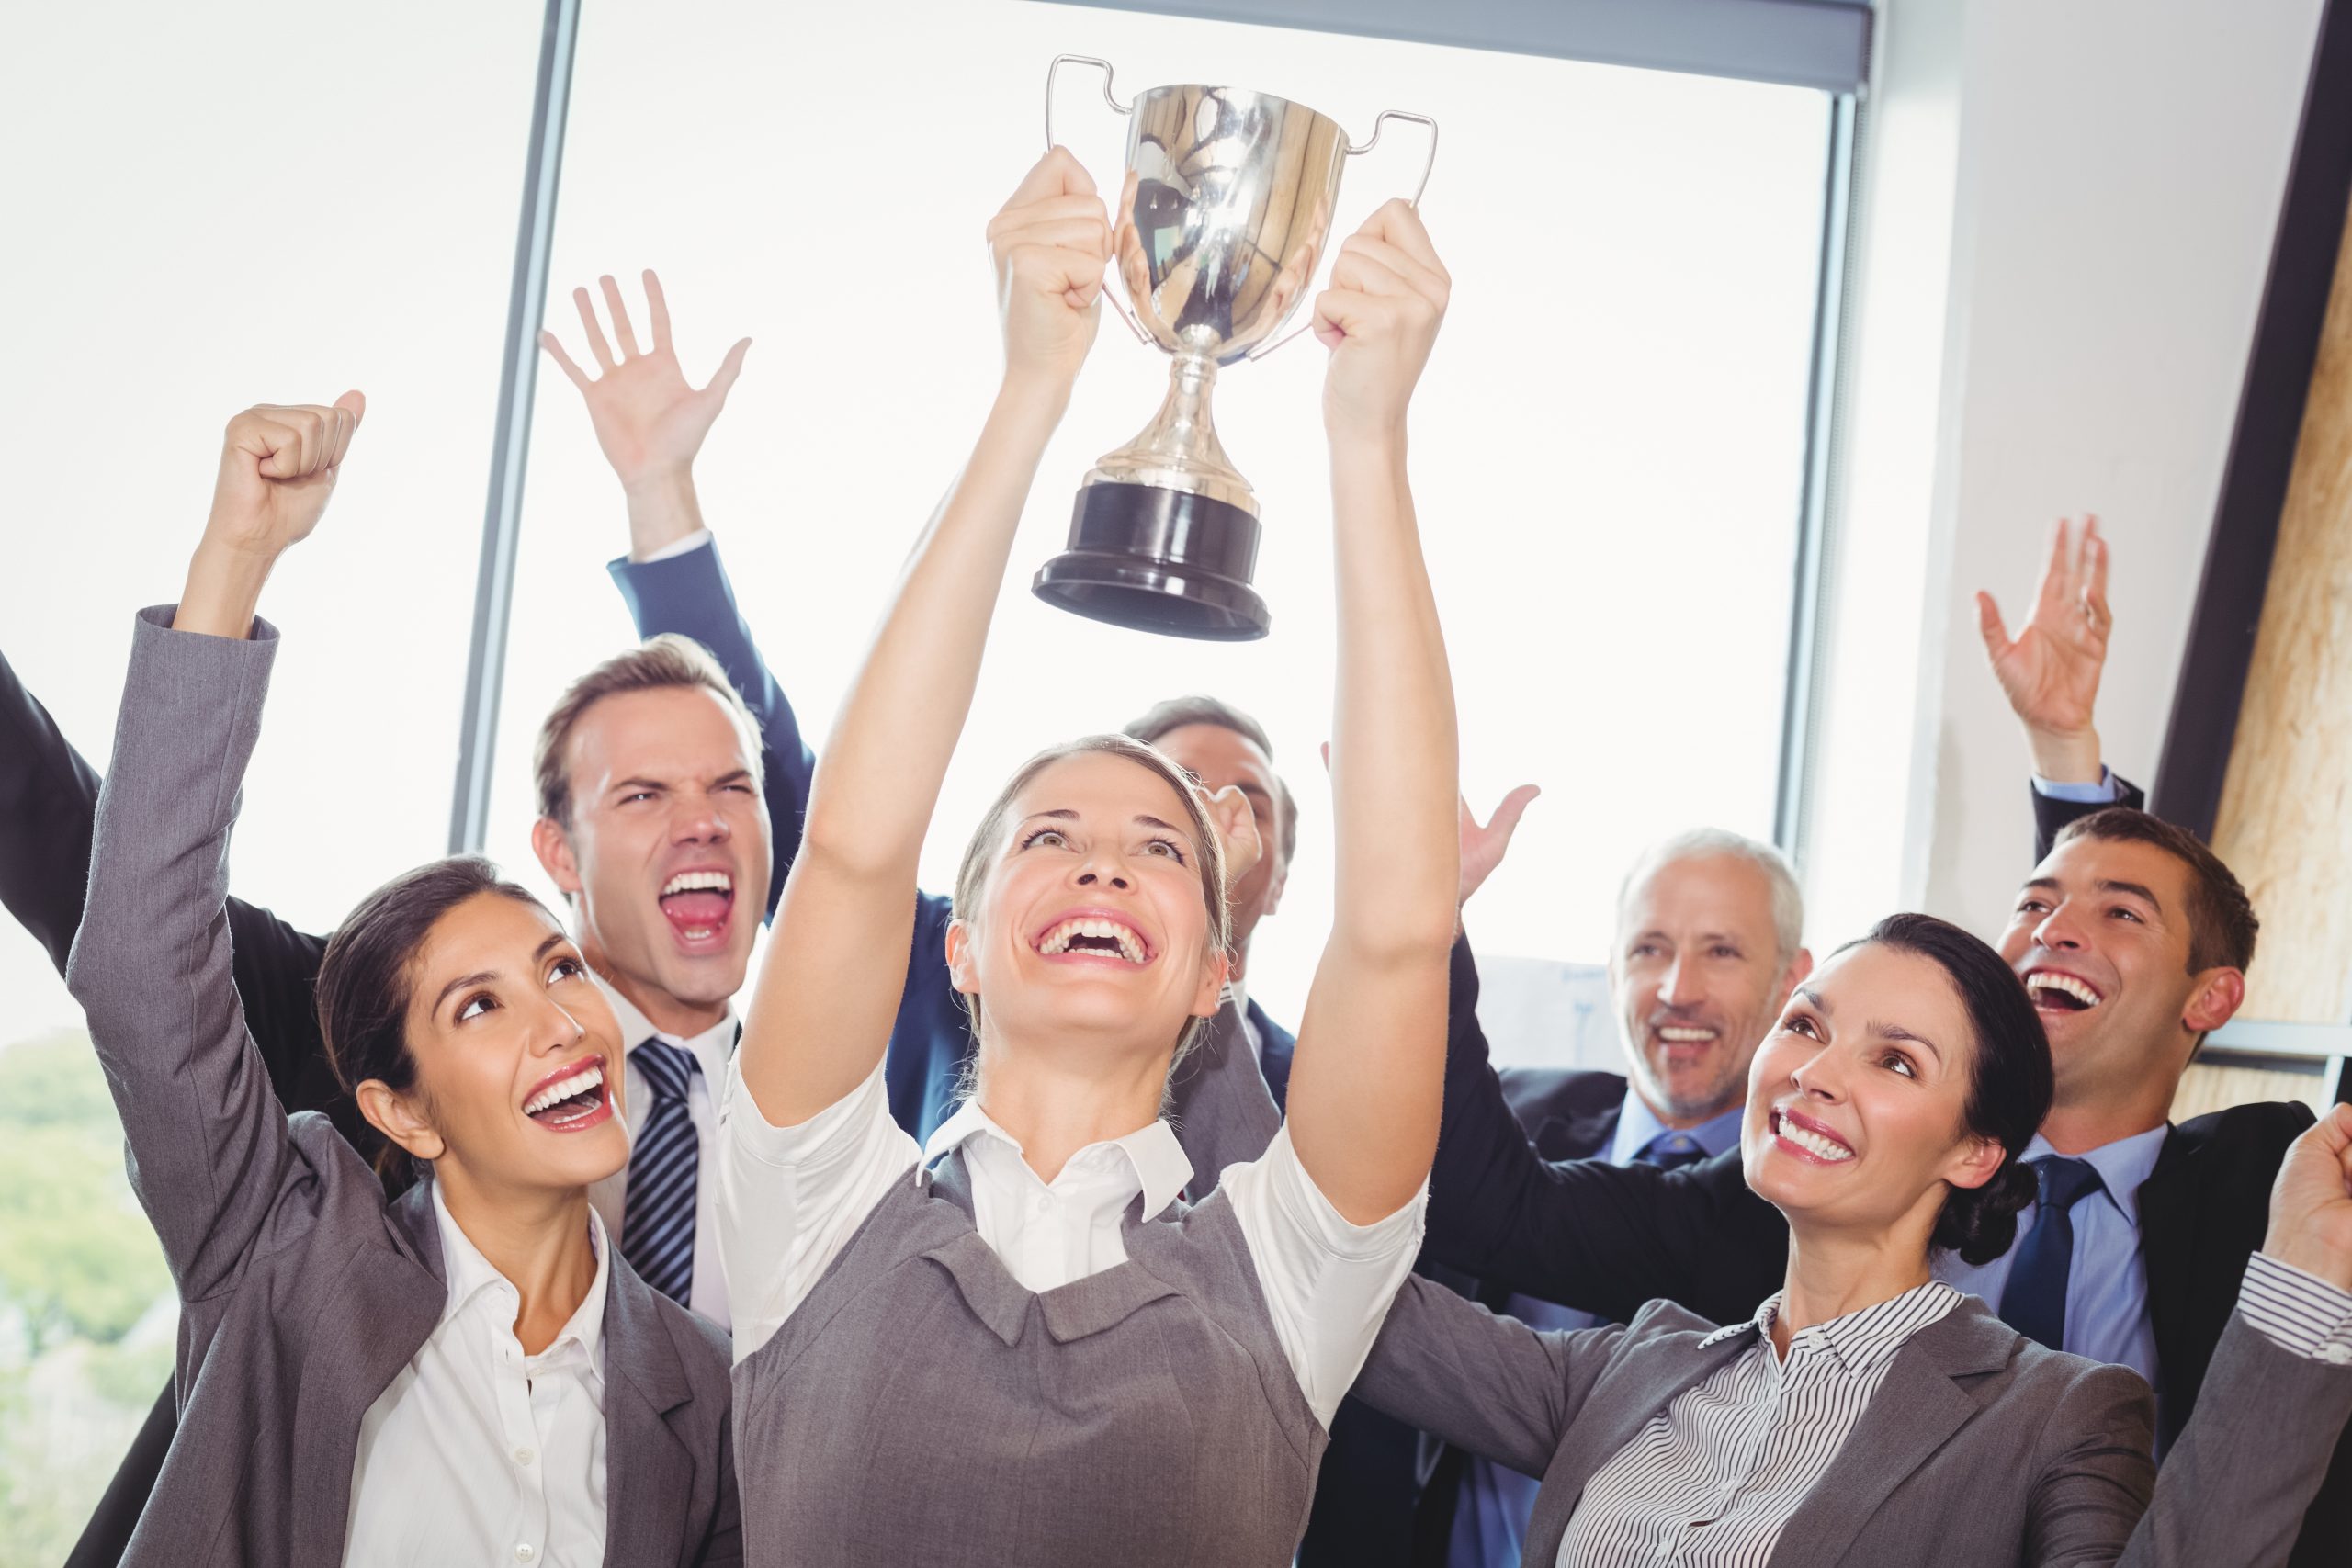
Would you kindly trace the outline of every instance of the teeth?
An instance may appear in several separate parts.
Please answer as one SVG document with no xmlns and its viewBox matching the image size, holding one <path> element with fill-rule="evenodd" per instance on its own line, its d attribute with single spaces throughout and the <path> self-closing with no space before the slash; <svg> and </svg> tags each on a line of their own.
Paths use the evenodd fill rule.
<svg viewBox="0 0 2352 1568">
<path fill-rule="evenodd" d="M 1832 1140 L 1814 1133 L 1784 1118 L 1778 1120 L 1777 1131 L 1781 1137 L 1822 1159 L 1834 1162 L 1852 1158 L 1852 1151 Z"/>
<path fill-rule="evenodd" d="M 1067 952 L 1074 939 L 1080 937 L 1113 940 L 1118 943 L 1121 955 L 1130 964 L 1142 964 L 1146 960 L 1141 938 L 1133 929 L 1119 921 L 1098 918 L 1080 918 L 1062 921 L 1049 930 L 1037 944 L 1037 951 L 1044 955 L 1054 955 Z"/>
<path fill-rule="evenodd" d="M 676 893 L 708 890 L 732 893 L 731 876 L 722 871 L 697 871 L 678 874 L 663 886 L 658 897 L 665 897 Z"/>
<path fill-rule="evenodd" d="M 546 1088 L 527 1100 L 523 1109 L 525 1115 L 531 1115 L 604 1083 L 602 1067 L 592 1064 L 578 1072 Z"/>
<path fill-rule="evenodd" d="M 2074 976 L 2056 972 L 2038 972 L 2027 979 L 2028 990 L 2053 990 L 2079 1000 L 2086 1008 L 2098 1006 L 2101 998 L 2092 987 Z"/>
<path fill-rule="evenodd" d="M 1658 1038 L 1668 1043 L 1695 1043 L 1708 1042 L 1715 1038 L 1716 1032 L 1711 1029 L 1673 1026 L 1660 1026 L 1657 1032 Z"/>
</svg>

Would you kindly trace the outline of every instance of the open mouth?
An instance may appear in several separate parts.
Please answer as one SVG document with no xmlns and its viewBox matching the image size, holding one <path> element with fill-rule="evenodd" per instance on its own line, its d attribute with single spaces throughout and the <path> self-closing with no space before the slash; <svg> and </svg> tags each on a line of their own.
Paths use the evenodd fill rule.
<svg viewBox="0 0 2352 1568">
<path fill-rule="evenodd" d="M 1776 1137 L 1800 1156 L 1820 1164 L 1838 1164 L 1855 1158 L 1854 1149 L 1822 1124 L 1797 1112 L 1776 1109 L 1771 1112 L 1770 1129 Z"/>
<path fill-rule="evenodd" d="M 1656 1039 L 1668 1045 L 1702 1046 L 1715 1043 L 1719 1032 L 1711 1027 L 1684 1025 L 1657 1025 L 1654 1030 Z"/>
<path fill-rule="evenodd" d="M 2054 970 L 2037 970 L 2026 976 L 2025 986 L 2036 1010 L 2047 1012 L 2084 1012 L 2099 1006 L 2104 998 L 2098 990 L 2075 976 Z"/>
<path fill-rule="evenodd" d="M 546 1077 L 525 1100 L 522 1109 L 532 1121 L 553 1131 L 578 1131 L 610 1119 L 611 1101 L 605 1087 L 605 1060 L 600 1055 L 572 1064 Z"/>
<path fill-rule="evenodd" d="M 1035 940 L 1035 951 L 1045 957 L 1091 958 L 1134 965 L 1146 964 L 1151 958 L 1150 947 L 1139 931 L 1123 920 L 1094 915 L 1066 918 L 1050 926 Z"/>
<path fill-rule="evenodd" d="M 664 884 L 658 896 L 659 906 L 679 941 L 689 948 L 722 943 L 729 933 L 734 891 L 730 874 L 718 869 L 680 872 Z"/>
</svg>

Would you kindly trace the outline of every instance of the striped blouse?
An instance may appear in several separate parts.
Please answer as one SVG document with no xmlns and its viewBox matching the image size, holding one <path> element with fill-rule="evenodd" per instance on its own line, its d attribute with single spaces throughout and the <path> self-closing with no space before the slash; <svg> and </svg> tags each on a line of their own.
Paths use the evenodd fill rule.
<svg viewBox="0 0 2352 1568">
<path fill-rule="evenodd" d="M 1704 1345 L 1754 1332 L 1757 1344 L 1676 1399 L 1590 1480 L 1563 1541 L 1556 1563 L 1567 1568 L 1765 1568 L 1781 1532 L 1837 1456 L 1910 1336 L 1947 1315 L 1963 1297 L 1949 1285 L 1933 1280 L 1877 1305 L 1796 1331 L 1784 1363 L 1769 1339 L 1784 1292 L 1767 1298 L 1750 1321 L 1720 1328 Z"/>
</svg>

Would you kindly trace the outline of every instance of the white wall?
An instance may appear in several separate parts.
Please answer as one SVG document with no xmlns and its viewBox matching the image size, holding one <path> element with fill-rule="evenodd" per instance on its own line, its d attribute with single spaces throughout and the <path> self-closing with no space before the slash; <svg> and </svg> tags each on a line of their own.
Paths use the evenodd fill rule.
<svg viewBox="0 0 2352 1568">
<path fill-rule="evenodd" d="M 2318 0 L 2220 6 L 2206 0 L 1885 0 L 1865 269 L 1847 495 L 1847 570 L 1833 612 L 1833 675 L 1815 829 L 1814 940 L 1840 940 L 1875 911 L 1917 906 L 1989 932 L 2003 918 L 2030 843 L 2024 750 L 1984 663 L 1970 593 L 1981 585 L 2022 613 L 2055 517 L 2097 511 L 2113 542 L 2116 629 L 2098 714 L 2108 757 L 2132 778 L 2150 779 L 2163 735 L 2259 303 L 2316 29 Z M 1947 181 L 1951 191 L 1940 341 L 1929 350 L 1921 306 L 1938 265 L 1917 252 Z"/>
</svg>

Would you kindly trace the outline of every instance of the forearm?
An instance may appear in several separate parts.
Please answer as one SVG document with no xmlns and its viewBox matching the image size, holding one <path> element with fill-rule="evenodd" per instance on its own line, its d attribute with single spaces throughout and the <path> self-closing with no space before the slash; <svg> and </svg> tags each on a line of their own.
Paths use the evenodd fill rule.
<svg viewBox="0 0 2352 1568">
<path fill-rule="evenodd" d="M 2105 777 L 2100 740 L 2095 727 L 2086 727 L 2078 730 L 2055 730 L 2026 723 L 2023 728 L 2036 775 L 2053 783 L 2098 784 Z"/>
<path fill-rule="evenodd" d="M 1336 917 L 1302 1032 L 1288 1105 L 1299 1157 L 1337 1207 L 1358 1224 L 1395 1211 L 1421 1185 L 1436 1147 L 1444 1064 L 1446 958 L 1453 930 L 1459 874 L 1454 713 L 1443 641 L 1421 554 L 1400 436 L 1391 444 L 1335 443 L 1332 457 L 1340 637 L 1331 763 L 1337 838 Z"/>
<path fill-rule="evenodd" d="M 239 639 L 250 637 L 261 592 L 277 559 L 276 554 L 218 545 L 209 538 L 200 543 L 191 559 L 183 592 L 170 625 L 173 631 Z"/>
</svg>

